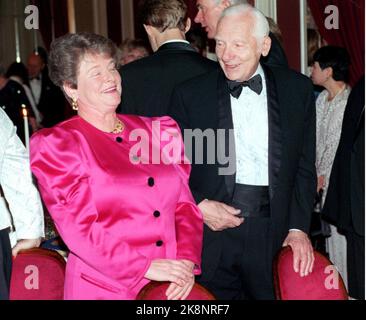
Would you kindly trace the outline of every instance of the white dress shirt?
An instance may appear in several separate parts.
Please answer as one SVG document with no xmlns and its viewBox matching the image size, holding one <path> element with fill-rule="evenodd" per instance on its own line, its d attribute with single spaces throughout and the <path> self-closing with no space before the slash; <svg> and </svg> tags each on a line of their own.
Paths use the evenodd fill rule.
<svg viewBox="0 0 366 320">
<path fill-rule="evenodd" d="M 42 87 L 42 75 L 39 75 L 40 79 L 33 79 L 29 81 L 30 85 L 30 88 L 32 92 L 36 105 L 38 105 L 40 100 L 41 93 Z"/>
<path fill-rule="evenodd" d="M 263 89 L 260 95 L 259 95 L 247 87 L 243 87 L 240 97 L 237 99 L 230 95 L 235 139 L 236 163 L 236 183 L 257 186 L 269 186 L 268 169 L 268 110 L 266 85 L 264 72 L 260 64 L 253 76 L 260 74 L 262 78 Z"/>
<path fill-rule="evenodd" d="M 0 107 L 0 183 L 6 198 L 0 197 L 0 230 L 11 227 L 14 232 L 13 225 L 15 228 L 15 238 L 11 237 L 13 247 L 15 244 L 14 240 L 27 239 L 34 239 L 44 236 L 44 219 L 42 206 L 40 197 L 38 192 L 32 181 L 32 179 L 29 162 L 29 157 L 22 143 L 16 134 L 16 128 L 3 110 Z M 5 202 L 5 198 L 9 205 L 10 213 Z"/>
</svg>

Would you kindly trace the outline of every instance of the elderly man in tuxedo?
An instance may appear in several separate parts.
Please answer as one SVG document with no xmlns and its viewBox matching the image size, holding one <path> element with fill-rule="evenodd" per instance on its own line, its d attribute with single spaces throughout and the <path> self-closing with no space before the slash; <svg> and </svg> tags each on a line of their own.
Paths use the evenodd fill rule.
<svg viewBox="0 0 366 320">
<path fill-rule="evenodd" d="M 196 0 L 196 3 L 198 11 L 195 20 L 196 23 L 200 23 L 207 33 L 208 39 L 214 39 L 216 34 L 217 26 L 220 16 L 225 9 L 230 6 L 240 4 L 246 4 L 248 0 Z M 287 57 L 280 43 L 273 33 L 271 31 L 269 35 L 272 41 L 272 45 L 269 53 L 265 58 L 264 55 L 261 59 L 261 62 L 270 65 L 288 67 Z"/>
<path fill-rule="evenodd" d="M 216 36 L 216 51 L 221 69 L 197 77 L 177 87 L 171 100 L 171 114 L 185 132 L 185 143 L 192 142 L 192 170 L 190 178 L 190 187 L 203 215 L 205 224 L 202 274 L 199 281 L 210 289 L 221 299 L 274 299 L 271 270 L 273 255 L 283 246 L 289 245 L 294 252 L 293 269 L 305 277 L 312 271 L 314 258 L 311 244 L 307 235 L 316 187 L 315 158 L 315 109 L 310 79 L 286 68 L 266 66 L 260 63 L 261 56 L 267 56 L 271 46 L 268 22 L 261 12 L 249 5 L 236 5 L 225 9 L 218 24 Z M 217 152 L 212 152 L 210 143 L 211 139 L 202 139 L 199 143 L 197 132 L 217 132 L 224 130 L 226 139 L 222 140 L 222 134 L 217 134 Z M 185 129 L 197 129 L 188 142 L 189 135 Z M 196 150 L 200 143 L 204 150 Z M 200 165 L 198 158 L 206 160 Z M 216 159 L 208 159 L 213 153 Z M 228 161 L 222 161 L 228 153 Z M 228 170 L 234 166 L 237 170 Z"/>
</svg>

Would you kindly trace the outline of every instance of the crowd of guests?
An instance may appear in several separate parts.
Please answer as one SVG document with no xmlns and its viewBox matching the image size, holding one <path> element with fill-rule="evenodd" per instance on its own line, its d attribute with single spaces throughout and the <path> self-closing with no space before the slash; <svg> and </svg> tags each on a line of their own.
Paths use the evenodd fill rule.
<svg viewBox="0 0 366 320">
<path fill-rule="evenodd" d="M 196 280 L 207 288 L 219 299 L 231 300 L 238 299 L 273 300 L 272 259 L 281 247 L 290 246 L 293 252 L 293 269 L 302 277 L 308 276 L 314 268 L 314 250 L 309 236 L 314 200 L 319 193 L 324 225 L 329 223 L 331 234 L 326 240 L 330 258 L 348 284 L 349 293 L 352 298 L 364 299 L 364 107 L 364 80 L 353 89 L 347 84 L 350 59 L 346 49 L 327 45 L 316 50 L 311 61 L 311 79 L 289 69 L 278 27 L 258 10 L 242 1 L 197 0 L 198 13 L 195 19 L 216 43 L 217 63 L 204 57 L 207 48 L 199 34 L 189 33 L 191 23 L 184 0 L 144 0 L 139 10 L 152 52 L 142 40 L 127 40 L 118 48 L 111 40 L 99 35 L 88 33 L 67 34 L 52 41 L 49 58 L 41 49 L 31 53 L 26 66 L 14 62 L 7 71 L 0 67 L 0 140 L 0 183 L 8 204 L 0 202 L 0 299 L 7 299 L 11 270 L 11 256 L 23 249 L 39 246 L 44 233 L 42 203 L 31 178 L 32 171 L 44 204 L 68 252 L 64 297 L 68 299 L 135 299 L 141 288 L 151 281 L 170 281 L 166 294 L 168 299 L 186 299 Z M 187 139 L 186 130 L 214 131 L 217 150 L 212 155 L 208 138 L 200 142 Z M 24 139 L 23 107 L 27 108 L 31 133 L 30 158 L 19 138 Z M 15 242 L 10 244 L 8 235 L 11 227 L 8 206 L 12 215 L 16 231 Z M 324 88 L 315 101 L 314 85 Z M 156 162 L 156 154 L 166 161 Z M 217 133 L 225 131 L 224 138 Z"/>
</svg>

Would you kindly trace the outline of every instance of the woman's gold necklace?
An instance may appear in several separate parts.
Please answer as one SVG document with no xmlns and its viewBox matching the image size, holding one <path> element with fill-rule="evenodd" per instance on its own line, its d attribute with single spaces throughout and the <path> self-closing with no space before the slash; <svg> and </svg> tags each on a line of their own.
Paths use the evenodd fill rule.
<svg viewBox="0 0 366 320">
<path fill-rule="evenodd" d="M 117 120 L 117 122 L 112 132 L 111 133 L 117 134 L 122 132 L 123 131 L 125 126 L 124 125 L 120 120 Z"/>
</svg>

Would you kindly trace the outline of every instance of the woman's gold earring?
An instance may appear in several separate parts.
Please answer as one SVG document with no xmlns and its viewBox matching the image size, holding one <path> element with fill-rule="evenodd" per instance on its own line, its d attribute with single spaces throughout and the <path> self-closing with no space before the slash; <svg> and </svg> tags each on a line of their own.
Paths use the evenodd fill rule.
<svg viewBox="0 0 366 320">
<path fill-rule="evenodd" d="M 76 111 L 78 110 L 78 106 L 77 99 L 76 98 L 72 98 L 72 109 Z"/>
</svg>

